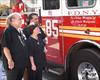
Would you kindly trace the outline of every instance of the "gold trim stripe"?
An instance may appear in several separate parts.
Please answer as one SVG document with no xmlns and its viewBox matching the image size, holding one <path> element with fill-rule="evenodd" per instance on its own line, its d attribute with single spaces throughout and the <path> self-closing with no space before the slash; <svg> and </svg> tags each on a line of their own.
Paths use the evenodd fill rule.
<svg viewBox="0 0 100 80">
<path fill-rule="evenodd" d="M 5 27 L 7 26 L 3 25 L 0 25 L 0 27 L 6 28 Z"/>
<path fill-rule="evenodd" d="M 100 28 L 94 27 L 85 27 L 73 26 L 59 26 L 59 29 L 66 30 L 79 30 L 84 31 L 88 29 L 91 31 L 97 31 L 98 32 L 99 31 L 100 33 Z M 41 26 L 45 28 L 45 25 L 43 25 Z"/>
<path fill-rule="evenodd" d="M 76 38 L 87 39 L 96 40 L 100 40 L 100 37 L 90 36 L 81 35 L 73 34 L 65 34 L 67 33 L 63 34 L 65 33 L 60 33 L 60 36 L 71 37 L 72 38 Z"/>
<path fill-rule="evenodd" d="M 7 21 L 0 21 L 0 23 L 5 23 Z"/>
<path fill-rule="evenodd" d="M 89 29 L 91 31 L 99 31 L 100 33 L 100 28 L 92 27 L 84 27 L 72 26 L 59 26 L 60 29 L 73 30 L 81 30 L 81 31 Z"/>
</svg>

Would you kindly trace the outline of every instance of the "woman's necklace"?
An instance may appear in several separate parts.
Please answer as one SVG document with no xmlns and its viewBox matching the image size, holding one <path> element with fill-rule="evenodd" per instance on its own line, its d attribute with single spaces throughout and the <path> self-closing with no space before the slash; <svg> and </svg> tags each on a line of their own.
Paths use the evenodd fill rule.
<svg viewBox="0 0 100 80">
<path fill-rule="evenodd" d="M 31 37 L 37 40 L 37 44 L 39 45 L 38 36 L 31 35 Z"/>
<path fill-rule="evenodd" d="M 38 40 L 38 36 L 32 35 L 31 36 L 31 37 L 37 40 Z"/>
</svg>

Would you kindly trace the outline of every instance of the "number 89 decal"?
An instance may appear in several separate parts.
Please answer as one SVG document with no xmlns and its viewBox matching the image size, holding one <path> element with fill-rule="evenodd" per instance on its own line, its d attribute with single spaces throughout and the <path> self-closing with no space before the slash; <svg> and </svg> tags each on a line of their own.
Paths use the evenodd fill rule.
<svg viewBox="0 0 100 80">
<path fill-rule="evenodd" d="M 50 36 L 57 37 L 58 37 L 58 27 L 54 25 L 58 23 L 58 20 L 46 20 L 46 32 L 47 36 L 52 37 Z"/>
</svg>

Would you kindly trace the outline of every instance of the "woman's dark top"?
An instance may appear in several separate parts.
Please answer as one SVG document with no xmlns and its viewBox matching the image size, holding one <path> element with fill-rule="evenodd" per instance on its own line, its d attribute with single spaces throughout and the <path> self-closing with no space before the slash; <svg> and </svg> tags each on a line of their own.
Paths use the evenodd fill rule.
<svg viewBox="0 0 100 80">
<path fill-rule="evenodd" d="M 40 44 L 40 46 L 44 52 L 45 40 L 46 34 L 44 32 L 41 27 L 39 27 L 40 31 L 40 34 L 38 34 L 38 39 L 40 40 L 38 40 Z M 30 25 L 26 27 L 23 29 L 23 31 L 24 33 L 27 38 L 32 34 L 33 33 L 31 33 L 33 29 L 36 25 Z"/>
<path fill-rule="evenodd" d="M 46 59 L 45 61 L 45 55 L 41 47 L 41 45 L 38 40 L 35 39 L 30 36 L 27 41 L 28 46 L 29 50 L 29 56 L 33 56 L 35 64 L 36 64 L 37 69 L 43 69 L 45 67 L 45 63 Z"/>
<path fill-rule="evenodd" d="M 25 41 L 21 35 L 13 26 L 9 26 L 5 31 L 3 35 L 2 42 L 2 47 L 6 47 L 10 49 L 10 52 L 15 64 L 15 67 L 20 68 L 24 68 L 26 66 L 28 59 L 28 49 L 25 43 Z M 5 56 L 4 57 L 4 53 L 3 55 L 4 67 L 7 68 L 7 60 Z"/>
</svg>

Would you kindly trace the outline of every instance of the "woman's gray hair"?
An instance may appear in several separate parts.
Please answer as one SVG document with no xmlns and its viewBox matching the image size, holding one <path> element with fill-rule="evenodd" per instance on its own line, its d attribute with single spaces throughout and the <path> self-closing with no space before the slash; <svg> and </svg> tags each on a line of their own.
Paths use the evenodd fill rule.
<svg viewBox="0 0 100 80">
<path fill-rule="evenodd" d="M 9 27 L 10 24 L 11 26 L 12 19 L 13 19 L 15 15 L 19 15 L 21 18 L 21 14 L 16 12 L 15 12 L 13 13 L 12 13 L 7 17 L 6 22 L 7 27 Z"/>
</svg>

